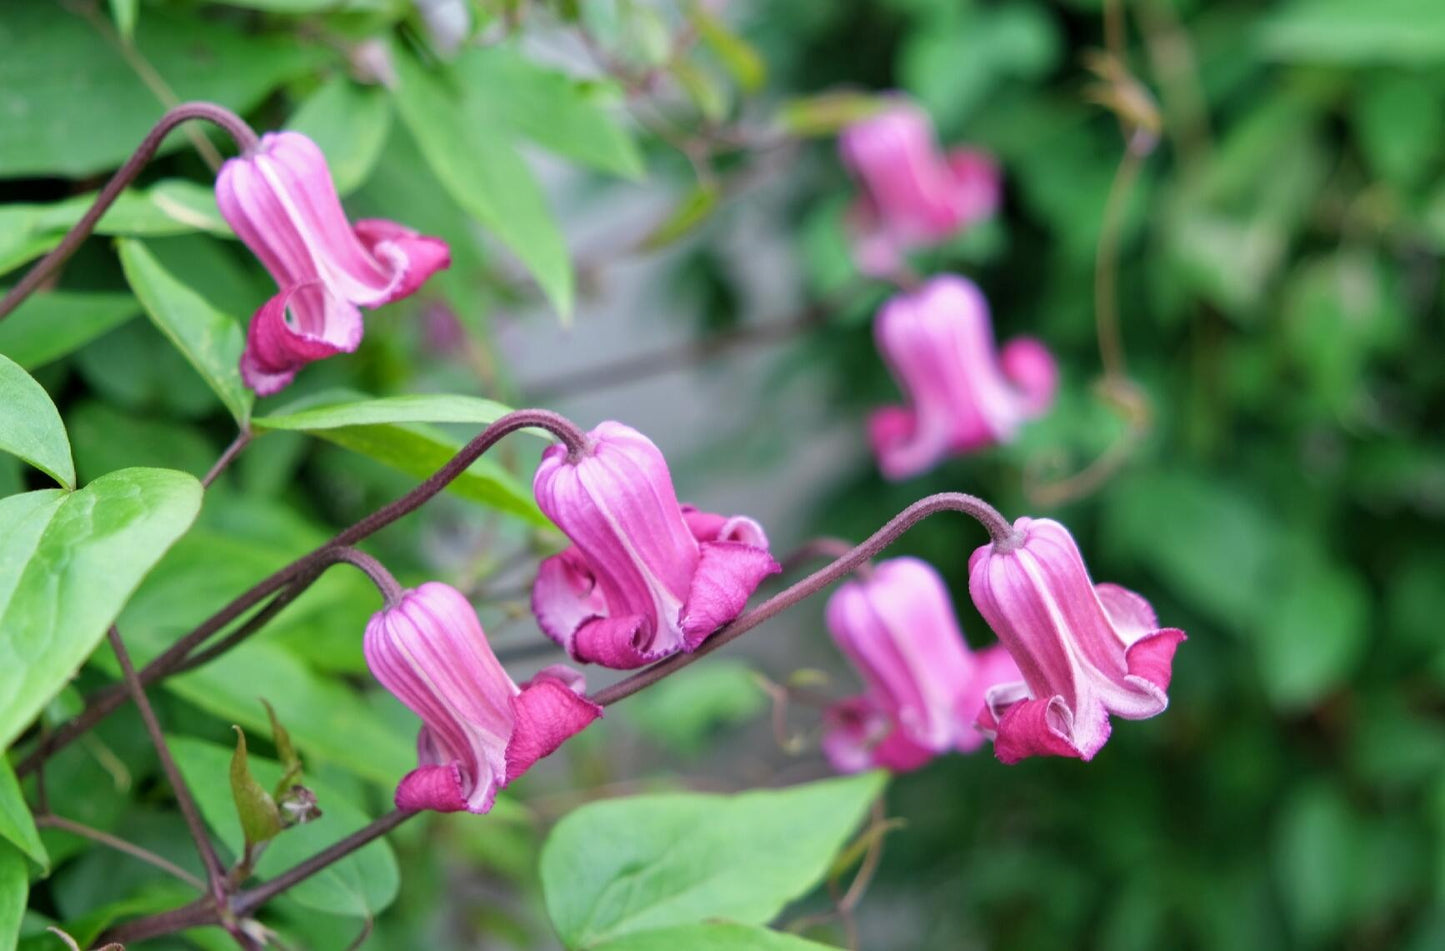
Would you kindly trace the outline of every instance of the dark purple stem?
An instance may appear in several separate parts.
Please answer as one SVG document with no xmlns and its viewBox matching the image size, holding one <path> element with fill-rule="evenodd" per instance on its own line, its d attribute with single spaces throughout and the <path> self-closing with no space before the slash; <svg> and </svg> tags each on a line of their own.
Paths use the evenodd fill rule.
<svg viewBox="0 0 1445 951">
<path fill-rule="evenodd" d="M 375 558 L 355 548 L 343 547 L 334 551 L 336 560 L 350 564 L 364 572 L 381 594 L 387 609 L 395 606 L 401 599 L 403 591 L 400 585 L 387 569 Z"/>
<path fill-rule="evenodd" d="M 219 476 L 234 460 L 253 438 L 248 426 L 243 426 L 236 437 L 227 447 L 201 481 L 203 487 L 209 488 Z"/>
<path fill-rule="evenodd" d="M 589 698 L 598 705 L 606 706 L 628 697 L 719 649 L 765 621 L 819 592 L 886 548 L 916 523 L 941 511 L 960 511 L 976 519 L 987 529 L 995 545 L 1006 549 L 1017 545 L 1017 535 L 1008 521 L 990 505 L 977 497 L 961 493 L 939 493 L 917 501 L 901 512 L 866 540 L 822 569 L 794 584 L 741 616 L 712 635 L 695 652 L 676 654 L 594 694 Z"/>
<path fill-rule="evenodd" d="M 146 136 L 136 150 L 106 184 L 84 216 L 68 231 L 59 244 L 28 271 L 24 277 L 0 300 L 0 321 L 9 315 L 47 278 L 77 250 L 116 199 L 150 161 L 170 132 L 183 123 L 197 119 L 213 123 L 227 132 L 240 150 L 245 151 L 255 146 L 258 140 L 254 131 L 236 114 L 216 104 L 205 102 L 190 102 L 180 104 L 167 111 Z"/>
</svg>

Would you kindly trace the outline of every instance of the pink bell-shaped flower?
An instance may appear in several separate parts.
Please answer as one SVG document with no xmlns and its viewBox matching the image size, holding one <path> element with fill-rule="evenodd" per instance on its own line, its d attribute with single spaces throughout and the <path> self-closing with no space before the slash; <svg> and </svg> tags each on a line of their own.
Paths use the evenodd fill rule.
<svg viewBox="0 0 1445 951">
<path fill-rule="evenodd" d="M 1111 714 L 1128 719 L 1146 719 L 1165 711 L 1174 653 L 1186 636 L 1180 629 L 1160 628 L 1151 606 L 1140 596 L 1115 584 L 1093 584 L 1075 541 L 1064 526 L 1053 520 L 1022 518 L 1013 523 L 1017 534 L 1009 540 L 979 547 L 970 558 L 970 592 L 974 603 L 1016 661 L 1023 681 L 995 686 L 989 692 L 980 727 L 996 735 L 995 752 L 1007 764 L 1031 755 L 1057 755 L 1091 759 L 1109 738 Z"/>
<path fill-rule="evenodd" d="M 361 307 L 373 308 L 407 296 L 450 261 L 447 243 L 384 220 L 347 221 L 320 147 L 299 132 L 266 133 L 255 147 L 223 164 L 216 183 L 217 202 L 224 219 L 267 268 L 281 290 L 258 310 L 251 323 L 241 364 L 243 378 L 258 394 L 269 395 L 286 387 L 304 364 L 341 352 L 355 351 L 362 337 Z"/>
<path fill-rule="evenodd" d="M 758 523 L 743 517 L 725 518 L 679 505 L 666 463 L 659 449 L 639 432 L 617 422 L 603 422 L 589 434 L 588 448 L 574 459 L 561 444 L 547 449 L 534 479 L 534 492 L 541 510 L 568 536 L 572 546 L 542 562 L 533 590 L 532 607 L 542 630 L 577 660 L 622 669 L 638 667 L 680 651 L 692 651 L 721 626 L 736 618 L 762 578 L 781 569 L 769 553 L 767 539 Z"/>
<path fill-rule="evenodd" d="M 941 151 L 928 114 L 903 100 L 894 106 L 849 126 L 840 134 L 840 155 L 864 192 L 849 214 L 848 221 L 854 244 L 854 255 L 860 270 L 875 277 L 898 271 L 908 250 L 942 242 L 973 223 L 992 215 L 1000 202 L 1001 174 L 993 159 L 977 150 L 963 149 L 946 154 Z"/>
<path fill-rule="evenodd" d="M 961 277 L 941 274 L 914 291 L 896 295 L 884 305 L 874 322 L 876 343 L 909 404 L 880 409 L 869 418 L 869 437 L 884 476 L 897 480 L 924 473 L 948 456 L 1012 440 L 1023 422 L 1043 414 L 1053 402 L 1059 376 L 1054 358 L 1039 340 L 1017 337 L 997 351 L 986 300 L 975 284 Z"/>
<path fill-rule="evenodd" d="M 822 747 L 836 769 L 846 773 L 879 766 L 902 772 L 920 767 L 934 756 L 953 750 L 970 753 L 986 740 L 975 724 L 984 706 L 985 692 L 995 684 L 1017 680 L 1021 674 L 1006 651 L 997 644 L 973 653 L 966 644 L 943 579 L 926 561 L 905 557 L 882 561 L 865 576 L 843 583 L 828 600 L 825 618 L 830 633 L 865 681 L 865 693 L 834 705 L 826 714 L 828 728 Z"/>
<path fill-rule="evenodd" d="M 379 682 L 424 721 L 418 739 L 419 767 L 403 778 L 394 797 L 398 809 L 485 812 L 491 810 L 497 791 L 519 777 L 532 765 L 603 714 L 601 708 L 585 698 L 582 675 L 562 665 L 546 668 L 523 687 L 513 682 L 492 651 L 472 606 L 462 594 L 446 584 L 431 582 L 404 593 L 398 603 L 375 614 L 366 628 L 364 650 L 368 666 Z"/>
</svg>

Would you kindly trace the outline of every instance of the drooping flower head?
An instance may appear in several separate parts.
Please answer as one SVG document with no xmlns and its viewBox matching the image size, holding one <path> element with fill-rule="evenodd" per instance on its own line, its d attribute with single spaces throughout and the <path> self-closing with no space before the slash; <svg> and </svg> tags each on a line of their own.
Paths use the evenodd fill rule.
<svg viewBox="0 0 1445 951">
<path fill-rule="evenodd" d="M 217 202 L 224 219 L 267 268 L 281 290 L 252 317 L 241 365 L 244 380 L 258 393 L 265 396 L 286 387 L 305 363 L 358 348 L 363 333 L 359 307 L 377 307 L 408 295 L 450 261 L 447 243 L 385 220 L 347 221 L 321 149 L 310 139 L 297 132 L 266 133 L 255 147 L 223 164 L 216 183 Z"/>
<path fill-rule="evenodd" d="M 460 592 L 442 583 L 431 582 L 404 593 L 398 603 L 374 615 L 366 629 L 364 649 L 368 666 L 379 682 L 424 721 L 418 739 L 419 767 L 403 778 L 394 796 L 397 808 L 484 813 L 491 809 L 498 790 L 519 777 L 532 765 L 603 714 L 600 708 L 585 698 L 582 676 L 562 665 L 547 668 L 520 688 L 496 659 L 471 605 Z"/>
<path fill-rule="evenodd" d="M 1053 520 L 1020 518 L 1013 524 L 1017 534 L 1012 539 L 979 547 L 970 558 L 970 594 L 979 610 L 1012 655 L 1022 673 L 1022 681 L 990 689 L 980 727 L 996 733 L 995 750 L 1001 760 L 1011 763 L 1031 755 L 1056 755 L 1092 759 L 1110 735 L 1110 714 L 1129 719 L 1146 719 L 1165 711 L 1174 653 L 1186 634 L 1177 628 L 1160 628 L 1152 607 L 1140 596 L 1115 584 L 1093 584 L 1075 541 L 1064 526 Z"/>
<path fill-rule="evenodd" d="M 758 523 L 743 517 L 724 518 L 679 505 L 664 456 L 646 436 L 620 423 L 606 421 L 590 432 L 588 449 L 573 459 L 564 445 L 548 448 L 534 478 L 534 492 L 540 508 L 569 538 L 572 546 L 542 562 L 533 590 L 532 606 L 542 630 L 578 660 L 623 669 L 638 667 L 677 652 L 694 650 L 713 632 L 736 617 L 762 578 L 781 569 L 769 553 L 767 539 Z"/>
<path fill-rule="evenodd" d="M 868 275 L 884 275 L 897 271 L 907 250 L 941 242 L 971 224 L 992 214 L 998 206 L 1001 188 L 999 168 L 989 156 L 976 150 L 962 149 L 945 154 L 940 150 L 930 118 L 919 108 L 901 100 L 887 109 L 847 127 L 840 136 L 840 155 L 864 192 L 849 214 L 858 268 Z"/>
<path fill-rule="evenodd" d="M 879 409 L 869 418 L 869 436 L 884 476 L 900 480 L 929 470 L 946 456 L 1012 440 L 1023 422 L 1043 414 L 1053 402 L 1059 376 L 1054 358 L 1039 340 L 1017 337 L 997 351 L 987 303 L 977 286 L 962 277 L 941 274 L 914 291 L 898 294 L 885 304 L 874 321 L 875 341 L 909 405 Z"/>
<path fill-rule="evenodd" d="M 865 693 L 835 705 L 828 710 L 824 750 L 835 768 L 846 773 L 879 766 L 902 772 L 919 767 L 934 756 L 952 750 L 970 752 L 986 740 L 976 725 L 988 687 L 1020 677 L 1008 653 L 998 644 L 973 653 L 967 646 L 942 577 L 925 561 L 904 557 L 881 562 L 866 575 L 842 584 L 829 598 L 825 619 L 832 637 L 864 679 Z"/>
</svg>

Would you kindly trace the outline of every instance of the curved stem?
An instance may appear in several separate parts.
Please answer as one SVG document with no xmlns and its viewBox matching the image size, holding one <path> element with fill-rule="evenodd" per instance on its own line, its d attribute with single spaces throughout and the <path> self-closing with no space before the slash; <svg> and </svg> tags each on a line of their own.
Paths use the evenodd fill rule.
<svg viewBox="0 0 1445 951">
<path fill-rule="evenodd" d="M 961 493 L 939 493 L 917 501 L 902 511 L 866 540 L 820 570 L 785 589 L 717 631 L 694 652 L 676 654 L 593 694 L 589 699 L 601 706 L 606 706 L 628 697 L 729 643 L 765 621 L 819 592 L 889 546 L 917 522 L 941 511 L 960 511 L 976 519 L 987 529 L 995 545 L 1006 549 L 1018 545 L 1018 536 L 1008 521 L 990 505 L 977 497 Z"/>
<path fill-rule="evenodd" d="M 121 193 L 150 161 L 170 132 L 183 123 L 196 119 L 210 122 L 223 129 L 242 151 L 252 148 L 258 140 L 254 131 L 236 114 L 218 105 L 207 102 L 187 102 L 169 109 L 146 136 L 136 150 L 106 184 L 84 216 L 68 231 L 59 244 L 28 271 L 25 275 L 0 301 L 0 321 L 9 315 L 49 276 L 74 253 Z"/>
<path fill-rule="evenodd" d="M 401 586 L 386 568 L 375 558 L 353 547 L 342 547 L 332 552 L 337 561 L 350 564 L 364 572 L 383 596 L 386 608 L 391 608 L 401 599 L 403 592 Z"/>
<path fill-rule="evenodd" d="M 836 559 L 844 556 L 853 550 L 854 545 L 846 540 L 835 537 L 819 537 L 806 542 L 790 553 L 780 561 L 783 576 L 789 574 L 811 561 L 818 558 Z M 872 572 L 872 565 L 866 561 L 857 566 L 853 571 L 861 578 L 868 578 Z"/>
<path fill-rule="evenodd" d="M 1142 167 L 1146 153 L 1130 144 L 1118 167 L 1107 197 L 1095 261 L 1095 314 L 1100 356 L 1105 375 L 1108 379 L 1123 379 L 1127 374 L 1117 301 L 1118 253 L 1119 234 L 1124 204 Z"/>
<path fill-rule="evenodd" d="M 240 893 L 230 902 L 233 913 L 241 917 L 249 915 L 271 899 L 394 829 L 418 813 L 395 809 L 308 859 L 254 888 Z"/>
<path fill-rule="evenodd" d="M 206 883 L 167 859 L 147 849 L 108 833 L 54 814 L 36 815 L 35 822 L 37 826 L 57 829 L 92 841 L 136 858 L 165 872 L 200 891 L 206 891 Z"/>
<path fill-rule="evenodd" d="M 236 436 L 201 480 L 202 487 L 209 488 L 219 476 L 235 459 L 251 440 L 252 436 L 248 426 L 243 426 Z"/>
</svg>

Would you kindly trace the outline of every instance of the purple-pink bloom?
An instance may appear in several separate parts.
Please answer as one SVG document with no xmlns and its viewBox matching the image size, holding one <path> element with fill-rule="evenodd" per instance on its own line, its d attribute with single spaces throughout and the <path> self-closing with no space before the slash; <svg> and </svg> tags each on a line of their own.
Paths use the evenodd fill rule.
<svg viewBox="0 0 1445 951">
<path fill-rule="evenodd" d="M 865 693 L 833 705 L 824 716 L 828 727 L 822 747 L 835 768 L 846 773 L 878 766 L 902 772 L 920 767 L 933 757 L 951 750 L 970 753 L 986 740 L 976 725 L 988 689 L 998 683 L 1017 680 L 1020 674 L 1007 652 L 998 644 L 973 653 L 966 644 L 943 579 L 923 560 L 905 557 L 882 561 L 866 575 L 842 584 L 829 599 L 825 617 L 830 634 L 864 679 Z"/>
<path fill-rule="evenodd" d="M 450 265 L 448 244 L 386 220 L 348 221 L 319 146 L 299 132 L 266 133 L 255 147 L 223 164 L 216 183 L 217 202 L 225 220 L 272 274 L 280 292 L 258 310 L 251 323 L 240 368 L 247 385 L 263 396 L 287 387 L 302 365 L 337 353 L 355 351 L 362 337 L 361 307 L 374 308 L 410 295 L 435 272 Z"/>
<path fill-rule="evenodd" d="M 884 476 L 899 480 L 927 471 L 947 456 L 1012 440 L 1023 422 L 1043 414 L 1053 402 L 1059 375 L 1054 357 L 1039 340 L 1023 337 L 1010 340 L 1000 351 L 996 347 L 987 303 L 977 285 L 957 275 L 941 275 L 928 281 L 915 291 L 898 294 L 885 304 L 875 319 L 874 330 L 877 345 L 909 405 L 887 407 L 874 412 L 868 422 L 869 437 Z"/>
<path fill-rule="evenodd" d="M 665 459 L 650 439 L 630 427 L 609 420 L 590 432 L 587 449 L 574 459 L 561 444 L 547 449 L 534 479 L 534 492 L 540 508 L 570 539 L 572 546 L 542 562 L 533 590 L 532 606 L 542 630 L 577 660 L 622 669 L 638 667 L 680 651 L 692 651 L 721 626 L 736 618 L 763 577 L 779 571 L 761 527 L 751 519 L 713 515 L 679 505 Z"/>
<path fill-rule="evenodd" d="M 980 727 L 996 734 L 995 751 L 1000 760 L 1010 764 L 1031 755 L 1056 755 L 1092 759 L 1110 735 L 1110 713 L 1128 719 L 1146 719 L 1165 711 L 1174 653 L 1186 636 L 1182 629 L 1160 628 L 1152 608 L 1144 598 L 1115 584 L 1093 584 L 1075 541 L 1064 526 L 1053 520 L 1024 518 L 1016 520 L 1014 538 L 978 548 L 970 559 L 970 594 L 979 610 L 1012 655 L 1022 673 L 1022 682 L 998 685 L 989 691 Z"/>
<path fill-rule="evenodd" d="M 560 664 L 545 669 L 519 688 L 494 655 L 471 604 L 458 590 L 436 581 L 405 592 L 399 602 L 373 615 L 363 639 L 367 664 L 378 681 L 424 721 L 418 737 L 419 767 L 404 777 L 396 790 L 395 803 L 399 809 L 483 812 L 491 810 L 497 792 L 602 714 L 602 709 L 586 698 L 582 675 Z"/>
<path fill-rule="evenodd" d="M 943 154 L 928 115 L 916 106 L 903 101 L 847 127 L 840 136 L 840 156 L 863 190 L 848 216 L 858 268 L 868 275 L 886 275 L 899 270 L 905 251 L 943 241 L 969 225 L 993 214 L 1000 201 L 1001 177 L 997 164 L 986 153 L 966 148 Z"/>
</svg>

